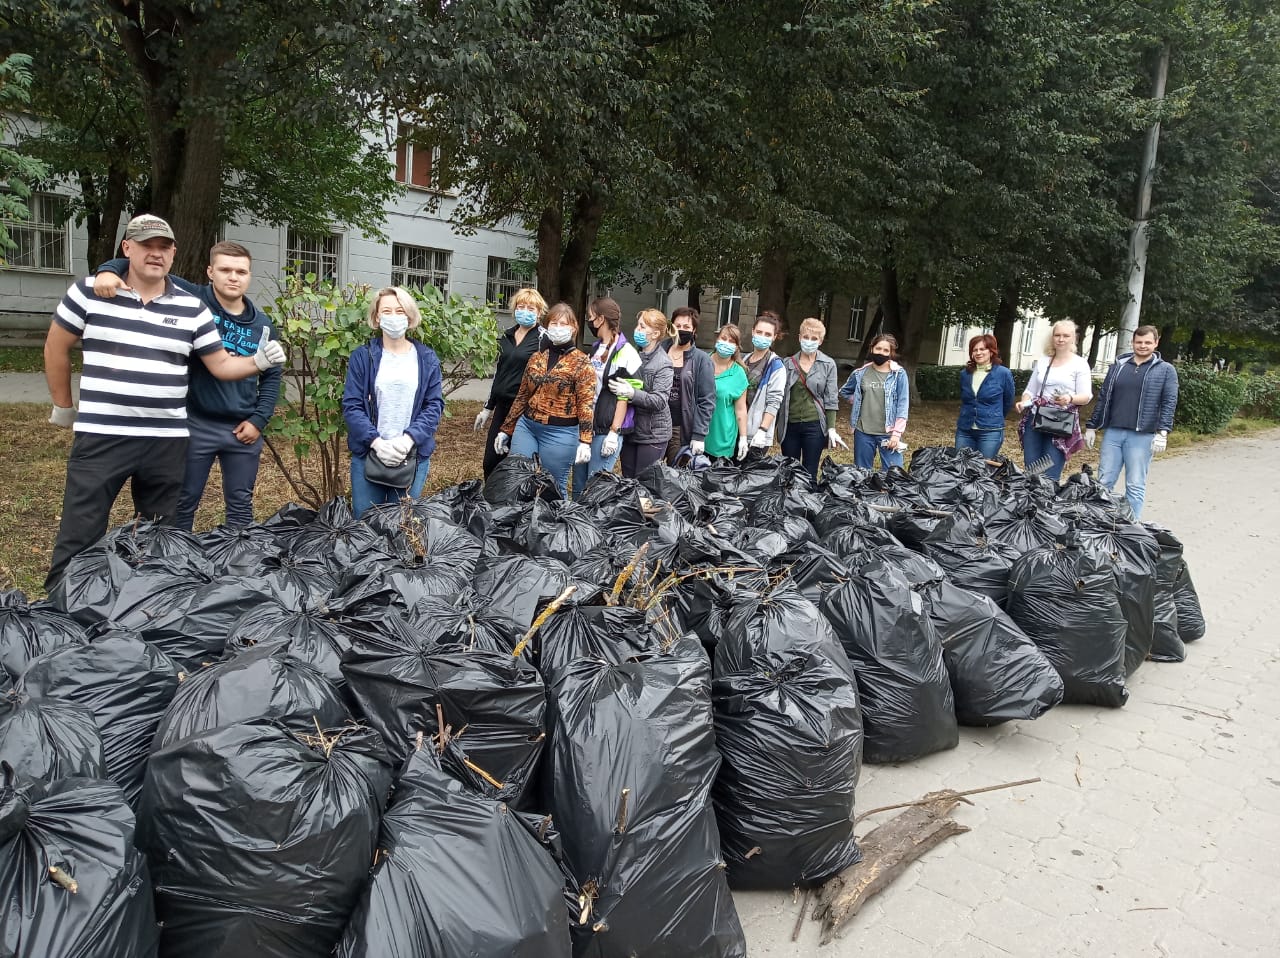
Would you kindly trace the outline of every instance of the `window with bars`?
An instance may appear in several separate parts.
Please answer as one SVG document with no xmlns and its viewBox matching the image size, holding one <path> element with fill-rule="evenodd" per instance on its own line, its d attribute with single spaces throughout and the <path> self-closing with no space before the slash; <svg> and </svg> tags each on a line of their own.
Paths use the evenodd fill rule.
<svg viewBox="0 0 1280 958">
<path fill-rule="evenodd" d="M 70 271 L 68 197 L 48 193 L 34 193 L 26 200 L 29 216 L 24 220 L 5 218 L 1 221 L 14 244 L 12 248 L 0 249 L 0 264 L 8 268 L 34 270 L 66 273 Z"/>
<path fill-rule="evenodd" d="M 300 233 L 290 228 L 287 235 L 285 257 L 285 271 L 304 276 L 313 272 L 318 280 L 338 282 L 339 278 L 342 238 L 341 234 L 310 234 Z"/>
<path fill-rule="evenodd" d="M 741 307 L 741 296 L 738 288 L 733 286 L 728 293 L 720 297 L 717 316 L 717 328 L 722 328 L 728 325 L 735 325 L 739 323 Z"/>
<path fill-rule="evenodd" d="M 446 250 L 392 243 L 392 285 L 407 288 L 424 288 L 429 285 L 435 285 L 444 295 L 448 294 L 451 253 Z"/>
<path fill-rule="evenodd" d="M 847 340 L 861 343 L 866 334 L 866 323 L 868 299 L 865 295 L 854 299 L 851 305 Z"/>
<path fill-rule="evenodd" d="M 516 292 L 532 283 L 532 277 L 516 268 L 509 259 L 497 257 L 488 257 L 487 299 L 497 311 L 505 313 L 511 311 L 510 301 Z"/>
</svg>

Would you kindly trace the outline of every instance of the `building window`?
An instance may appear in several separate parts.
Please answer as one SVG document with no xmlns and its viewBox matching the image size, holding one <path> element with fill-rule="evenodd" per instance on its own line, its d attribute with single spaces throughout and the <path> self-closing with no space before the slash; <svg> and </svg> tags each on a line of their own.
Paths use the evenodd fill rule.
<svg viewBox="0 0 1280 958">
<path fill-rule="evenodd" d="M 958 349 L 963 349 L 965 344 L 965 339 L 967 328 L 962 326 L 955 326 L 952 338 L 952 347 Z"/>
<path fill-rule="evenodd" d="M 717 318 L 717 328 L 722 328 L 728 325 L 735 325 L 739 323 L 741 307 L 741 296 L 738 287 L 733 287 L 728 293 L 720 297 Z"/>
<path fill-rule="evenodd" d="M 818 294 L 817 301 L 818 314 L 817 318 L 826 326 L 830 323 L 831 296 L 830 292 L 823 291 Z"/>
<path fill-rule="evenodd" d="M 510 260 L 497 257 L 488 257 L 487 301 L 499 312 L 511 312 L 510 300 L 517 291 L 531 284 L 531 277 L 514 268 Z"/>
<path fill-rule="evenodd" d="M 25 220 L 3 219 L 3 224 L 14 244 L 12 248 L 0 248 L 0 263 L 9 268 L 36 270 L 66 273 L 70 271 L 69 258 L 69 232 L 68 201 L 66 197 L 48 193 L 33 193 L 26 201 L 29 217 Z"/>
<path fill-rule="evenodd" d="M 401 244 L 392 244 L 392 285 L 407 288 L 424 288 L 429 285 L 435 285 L 442 294 L 448 295 L 450 257 L 450 251 Z"/>
<path fill-rule="evenodd" d="M 402 124 L 398 128 L 398 136 L 396 146 L 396 180 L 407 185 L 431 190 L 444 191 L 452 188 L 447 159 L 439 146 L 433 144 L 416 128 Z"/>
<path fill-rule="evenodd" d="M 655 308 L 667 315 L 670 296 L 674 289 L 674 281 L 672 273 L 666 270 L 662 270 L 657 275 L 655 282 Z"/>
<path fill-rule="evenodd" d="M 868 300 L 866 296 L 854 298 L 851 307 L 848 334 L 847 340 L 861 343 L 866 333 L 866 319 Z"/>
<path fill-rule="evenodd" d="M 1027 320 L 1024 324 L 1021 351 L 1023 356 L 1032 353 L 1034 344 L 1035 326 L 1034 322 Z"/>
<path fill-rule="evenodd" d="M 285 257 L 285 270 L 303 276 L 314 273 L 319 281 L 338 282 L 342 240 L 341 234 L 312 234 L 300 233 L 290 228 L 287 235 Z"/>
</svg>

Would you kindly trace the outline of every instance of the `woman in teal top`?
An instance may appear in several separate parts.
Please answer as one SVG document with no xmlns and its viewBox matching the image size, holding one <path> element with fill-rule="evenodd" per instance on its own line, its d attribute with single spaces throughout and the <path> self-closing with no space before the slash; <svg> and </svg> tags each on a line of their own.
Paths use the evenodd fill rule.
<svg viewBox="0 0 1280 958">
<path fill-rule="evenodd" d="M 747 409 L 746 396 L 748 381 L 746 371 L 736 357 L 739 350 L 740 333 L 737 325 L 727 325 L 719 332 L 712 357 L 715 385 L 716 403 L 705 440 L 705 451 L 710 456 L 721 458 L 742 458 L 747 451 L 748 439 L 746 432 Z"/>
</svg>

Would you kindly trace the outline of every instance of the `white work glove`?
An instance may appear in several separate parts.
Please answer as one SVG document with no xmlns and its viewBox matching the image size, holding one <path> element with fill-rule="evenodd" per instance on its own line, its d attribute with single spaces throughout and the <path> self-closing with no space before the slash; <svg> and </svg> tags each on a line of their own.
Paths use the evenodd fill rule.
<svg viewBox="0 0 1280 958">
<path fill-rule="evenodd" d="M 848 445 L 839 434 L 836 429 L 832 428 L 828 430 L 828 442 L 829 448 L 833 448 L 849 449 Z"/>
<path fill-rule="evenodd" d="M 749 443 L 751 448 L 766 449 L 770 446 L 770 439 L 765 431 L 762 427 L 754 434 Z"/>
<path fill-rule="evenodd" d="M 64 428 L 70 428 L 74 425 L 77 413 L 75 406 L 67 407 L 62 407 L 55 404 L 51 408 L 51 413 L 48 420 L 53 425 Z"/>
<path fill-rule="evenodd" d="M 585 465 L 590 462 L 592 452 L 590 443 L 584 443 L 580 442 L 577 448 L 574 461 L 576 465 Z"/>
<path fill-rule="evenodd" d="M 1084 437 L 1085 446 L 1089 449 L 1093 449 L 1096 442 L 1096 430 L 1091 428 L 1086 430 Z"/>
<path fill-rule="evenodd" d="M 255 363 L 259 370 L 264 372 L 273 367 L 283 365 L 287 359 L 283 346 L 277 341 L 270 339 L 270 332 L 265 327 L 262 331 L 258 349 L 254 356 Z"/>
<path fill-rule="evenodd" d="M 616 431 L 610 431 L 602 441 L 601 446 L 601 453 L 602 457 L 609 457 L 615 454 L 618 450 L 620 443 L 620 438 Z"/>
<path fill-rule="evenodd" d="M 510 445 L 510 436 L 504 432 L 500 431 L 495 437 L 493 445 L 494 451 L 499 455 L 507 455 Z"/>
<path fill-rule="evenodd" d="M 412 437 L 408 433 L 403 433 L 394 439 L 389 441 L 392 449 L 401 456 L 402 460 L 407 458 L 410 452 L 412 452 L 416 445 Z"/>
<path fill-rule="evenodd" d="M 1153 437 L 1152 448 L 1153 454 L 1157 453 L 1161 453 L 1165 451 L 1167 447 L 1167 434 L 1163 432 L 1159 432 Z"/>
<path fill-rule="evenodd" d="M 705 441 L 694 439 L 689 444 L 689 448 L 691 455 L 696 456 L 705 454 Z"/>
<path fill-rule="evenodd" d="M 736 458 L 740 460 L 746 456 L 749 448 L 749 440 L 744 436 L 740 436 L 737 442 Z"/>
<path fill-rule="evenodd" d="M 370 446 L 371 451 L 385 466 L 392 467 L 400 465 L 405 461 L 405 456 L 398 452 L 391 441 L 379 438 L 373 440 Z"/>
<path fill-rule="evenodd" d="M 621 399 L 630 399 L 634 397 L 636 390 L 630 383 L 620 379 L 611 379 L 608 383 L 608 387 L 615 396 Z"/>
<path fill-rule="evenodd" d="M 479 432 L 484 430 L 492 416 L 492 410 L 486 408 L 481 410 L 474 420 L 473 431 Z"/>
</svg>

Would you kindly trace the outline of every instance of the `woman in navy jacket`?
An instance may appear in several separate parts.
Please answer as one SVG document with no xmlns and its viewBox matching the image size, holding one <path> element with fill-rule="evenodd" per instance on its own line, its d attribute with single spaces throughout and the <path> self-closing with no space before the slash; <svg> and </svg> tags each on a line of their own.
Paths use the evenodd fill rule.
<svg viewBox="0 0 1280 958">
<path fill-rule="evenodd" d="M 429 471 L 429 459 L 435 447 L 435 435 L 444 410 L 441 368 L 434 350 L 406 336 L 421 323 L 421 312 L 409 291 L 398 287 L 380 289 L 372 300 L 368 324 L 380 334 L 355 350 L 349 359 L 342 404 L 344 418 L 348 428 L 348 448 L 351 454 L 352 509 L 358 518 L 373 505 L 420 495 Z M 389 467 L 399 465 L 416 450 L 419 464 L 407 491 L 373 483 L 366 478 L 366 458 L 376 456 Z"/>
<path fill-rule="evenodd" d="M 1002 363 L 995 337 L 989 334 L 981 334 L 971 338 L 968 345 L 970 360 L 960 374 L 961 406 L 956 428 L 955 447 L 978 449 L 986 459 L 995 459 L 1004 441 L 1005 420 L 1015 403 L 1015 388 L 1011 372 Z"/>
</svg>

